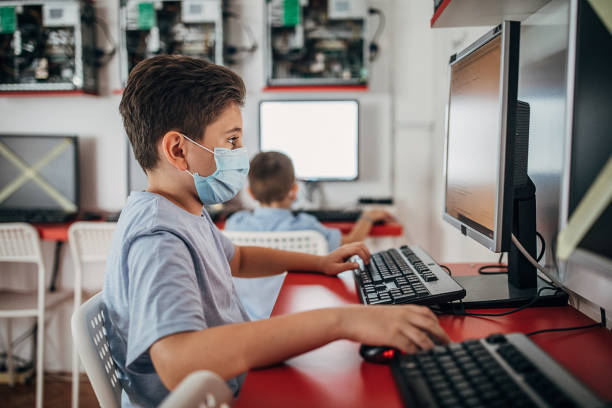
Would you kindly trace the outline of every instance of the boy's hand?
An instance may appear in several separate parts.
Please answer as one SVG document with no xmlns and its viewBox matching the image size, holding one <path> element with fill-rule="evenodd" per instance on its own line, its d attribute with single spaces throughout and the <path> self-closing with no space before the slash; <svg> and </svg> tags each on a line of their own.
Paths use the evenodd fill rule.
<svg viewBox="0 0 612 408">
<path fill-rule="evenodd" d="M 361 242 L 357 242 L 341 246 L 339 248 L 325 256 L 321 256 L 319 271 L 326 275 L 334 276 L 344 271 L 358 268 L 360 266 L 355 262 L 346 262 L 346 259 L 354 255 L 358 255 L 366 264 L 369 263 L 370 257 L 370 253 L 366 246 Z"/>
<path fill-rule="evenodd" d="M 377 209 L 372 209 L 363 212 L 362 217 L 365 219 L 369 220 L 373 223 L 379 221 L 389 222 L 394 221 L 393 216 L 385 210 Z"/>
<path fill-rule="evenodd" d="M 432 348 L 434 344 L 433 338 L 437 343 L 446 344 L 451 340 L 440 326 L 437 318 L 429 308 L 415 305 L 402 306 L 398 305 L 386 306 L 361 305 L 341 308 L 340 315 L 341 336 L 364 344 L 390 346 L 395 347 L 405 352 L 412 353 Z"/>
</svg>

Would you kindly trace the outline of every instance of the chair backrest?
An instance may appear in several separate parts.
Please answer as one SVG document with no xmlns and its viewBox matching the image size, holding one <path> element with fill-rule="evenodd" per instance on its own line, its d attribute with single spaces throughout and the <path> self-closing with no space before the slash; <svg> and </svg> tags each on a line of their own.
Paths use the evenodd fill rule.
<svg viewBox="0 0 612 408">
<path fill-rule="evenodd" d="M 0 223 L 0 262 L 16 262 L 37 263 L 41 262 L 41 255 L 39 235 L 36 229 L 28 223 Z"/>
<path fill-rule="evenodd" d="M 71 325 L 74 343 L 93 388 L 101 408 L 119 408 L 121 404 L 122 385 L 119 379 L 119 372 L 110 353 L 110 348 L 106 337 L 105 320 L 109 318 L 102 302 L 102 292 L 99 292 L 79 307 L 72 316 Z M 230 407 L 233 401 L 233 394 L 225 381 L 219 376 L 211 371 L 201 370 L 193 373 L 186 377 L 177 387 L 162 403 L 159 407 L 170 408 Z"/>
<path fill-rule="evenodd" d="M 312 230 L 288 231 L 259 232 L 241 231 L 226 231 L 221 231 L 234 243 L 238 245 L 249 246 L 259 246 L 292 251 L 308 253 L 318 255 L 324 255 L 328 253 L 328 246 L 325 237 L 319 232 Z"/>
<path fill-rule="evenodd" d="M 98 262 L 105 262 L 112 239 L 112 235 L 116 227 L 116 223 L 104 222 L 76 222 L 69 227 L 69 240 L 71 247 L 73 257 L 75 257 L 75 263 L 80 264 Z"/>
<path fill-rule="evenodd" d="M 166 399 L 162 402 L 158 408 L 229 408 L 233 403 L 233 393 L 225 381 L 219 375 L 207 370 L 201 370 L 192 373 L 183 380 Z"/>
<path fill-rule="evenodd" d="M 106 330 L 103 323 L 108 317 L 102 306 L 102 292 L 100 292 L 78 307 L 72 317 L 71 324 L 74 343 L 101 407 L 106 408 L 120 407 L 122 386 L 118 378 L 119 374 L 117 367 L 111 357 L 109 345 L 106 336 Z"/>
</svg>

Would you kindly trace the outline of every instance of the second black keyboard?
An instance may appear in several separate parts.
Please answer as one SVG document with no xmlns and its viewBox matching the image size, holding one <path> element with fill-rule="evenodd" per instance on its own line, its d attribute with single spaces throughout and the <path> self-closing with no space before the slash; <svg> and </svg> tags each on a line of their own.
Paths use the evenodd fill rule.
<svg viewBox="0 0 612 408">
<path fill-rule="evenodd" d="M 395 248 L 372 254 L 370 264 L 364 265 L 358 257 L 353 258 L 361 265 L 359 269 L 353 270 L 358 294 L 362 303 L 367 304 L 403 304 L 410 303 L 427 305 L 445 303 L 463 298 L 466 294 L 465 290 L 451 277 L 423 250 L 416 246 L 402 246 L 399 250 Z"/>
<path fill-rule="evenodd" d="M 483 339 L 465 341 L 461 343 L 452 343 L 446 346 L 436 346 L 431 350 L 412 355 L 405 353 L 391 363 L 392 373 L 405 405 L 409 407 L 448 408 L 463 407 L 482 408 L 497 407 L 501 408 L 512 407 L 522 408 L 541 407 L 567 408 L 572 407 L 605 407 L 604 403 L 523 334 L 514 333 L 509 335 L 496 334 Z"/>
</svg>

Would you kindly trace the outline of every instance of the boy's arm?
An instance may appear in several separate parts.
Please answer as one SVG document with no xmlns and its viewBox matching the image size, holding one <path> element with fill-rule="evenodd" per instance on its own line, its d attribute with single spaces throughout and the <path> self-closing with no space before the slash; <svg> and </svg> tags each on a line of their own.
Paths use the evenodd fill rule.
<svg viewBox="0 0 612 408">
<path fill-rule="evenodd" d="M 351 230 L 348 234 L 342 236 L 341 241 L 342 245 L 354 242 L 361 241 L 367 237 L 375 221 L 370 218 L 366 218 L 365 216 L 358 219 Z"/>
<path fill-rule="evenodd" d="M 350 232 L 342 237 L 341 243 L 346 244 L 354 242 L 363 241 L 368 235 L 374 223 L 378 221 L 392 221 L 393 217 L 387 211 L 374 209 L 364 212 L 362 215 L 356 222 Z"/>
<path fill-rule="evenodd" d="M 412 352 L 433 347 L 433 338 L 442 343 L 449 342 L 448 337 L 439 325 L 435 316 L 429 309 L 419 306 L 370 306 L 356 305 L 337 308 L 315 310 L 257 321 L 226 325 L 197 331 L 178 333 L 163 338 L 154 343 L 149 350 L 154 367 L 166 387 L 172 389 L 188 374 L 197 370 L 208 369 L 228 379 L 254 368 L 275 364 L 338 339 L 348 339 L 368 344 L 383 344 L 393 346 L 407 352 Z"/>
<path fill-rule="evenodd" d="M 368 250 L 363 243 L 353 243 L 339 248 L 325 256 L 320 256 L 296 252 L 292 252 L 260 247 L 235 246 L 234 256 L 230 262 L 233 277 L 249 278 L 267 276 L 279 274 L 285 271 L 296 271 L 319 272 L 329 275 L 336 275 L 344 271 L 357 268 L 358 264 L 354 262 L 344 262 L 347 258 L 353 255 L 358 255 L 368 264 L 370 255 Z"/>
</svg>

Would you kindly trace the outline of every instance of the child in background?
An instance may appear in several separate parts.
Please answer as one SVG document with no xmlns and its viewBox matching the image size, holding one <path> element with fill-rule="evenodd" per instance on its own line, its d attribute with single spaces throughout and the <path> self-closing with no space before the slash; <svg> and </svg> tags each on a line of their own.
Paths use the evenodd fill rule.
<svg viewBox="0 0 612 408">
<path fill-rule="evenodd" d="M 249 182 L 248 190 L 252 197 L 259 202 L 260 206 L 252 211 L 243 211 L 233 214 L 226 222 L 225 229 L 231 231 L 283 231 L 314 230 L 320 232 L 326 238 L 329 251 L 333 251 L 341 245 L 361 241 L 367 237 L 374 223 L 378 221 L 391 221 L 392 217 L 387 211 L 375 209 L 365 211 L 348 234 L 342 236 L 340 230 L 323 226 L 314 216 L 304 213 L 293 215 L 290 208 L 297 197 L 298 186 L 296 182 L 293 165 L 289 157 L 279 152 L 260 152 L 252 159 L 248 176 Z"/>
<path fill-rule="evenodd" d="M 224 229 L 231 231 L 286 231 L 313 230 L 321 233 L 327 241 L 329 251 L 333 251 L 342 245 L 361 241 L 367 237 L 374 223 L 378 221 L 389 221 L 393 218 L 388 212 L 376 209 L 365 211 L 356 222 L 350 233 L 343 236 L 339 229 L 325 227 L 314 216 L 304 213 L 293 215 L 290 208 L 297 197 L 298 186 L 296 182 L 294 168 L 290 158 L 282 152 L 259 152 L 251 161 L 249 173 L 249 192 L 253 198 L 259 202 L 260 206 L 252 211 L 241 211 L 228 218 Z M 253 279 L 233 278 L 240 299 L 252 320 L 269 317 L 283 282 L 285 274 Z"/>
</svg>

